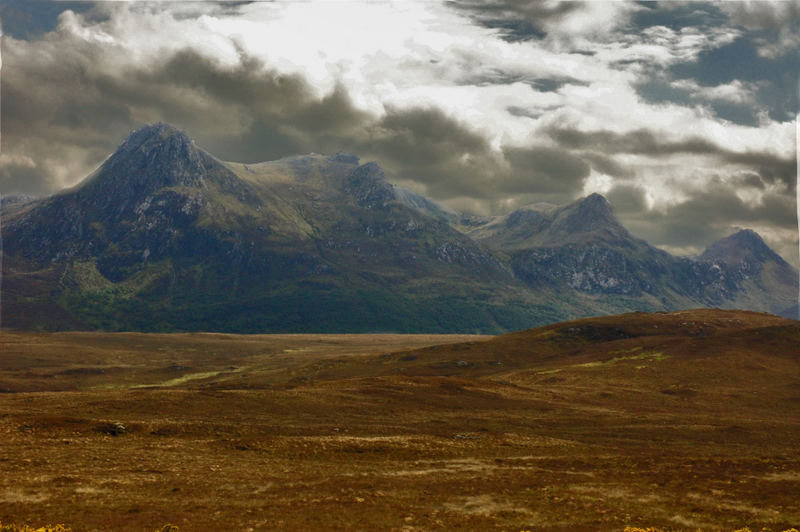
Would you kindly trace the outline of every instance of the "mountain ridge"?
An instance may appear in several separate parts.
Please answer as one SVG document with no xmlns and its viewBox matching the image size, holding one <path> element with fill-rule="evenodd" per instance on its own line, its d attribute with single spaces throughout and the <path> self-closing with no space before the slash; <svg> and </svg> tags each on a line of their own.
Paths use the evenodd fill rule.
<svg viewBox="0 0 800 532">
<path fill-rule="evenodd" d="M 252 164 L 223 162 L 196 145 L 182 130 L 160 123 L 134 130 L 99 168 L 77 186 L 47 198 L 2 207 L 7 220 L 3 256 L 5 327 L 96 328 L 118 330 L 224 330 L 234 332 L 346 332 L 361 331 L 500 332 L 564 319 L 630 310 L 669 310 L 701 305 L 742 305 L 758 310 L 788 310 L 794 302 L 786 295 L 795 271 L 762 242 L 760 248 L 750 234 L 710 246 L 705 259 L 679 259 L 632 236 L 616 218 L 608 201 L 598 193 L 564 206 L 531 206 L 494 219 L 470 218 L 388 182 L 381 166 L 349 154 L 311 154 Z M 730 257 L 743 243 L 753 244 L 747 263 L 718 260 L 724 248 Z"/>
</svg>

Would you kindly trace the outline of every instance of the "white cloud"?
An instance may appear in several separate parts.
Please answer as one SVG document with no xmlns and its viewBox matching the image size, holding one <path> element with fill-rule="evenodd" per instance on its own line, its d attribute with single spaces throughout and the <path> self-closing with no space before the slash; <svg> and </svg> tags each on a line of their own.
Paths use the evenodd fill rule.
<svg viewBox="0 0 800 532">
<path fill-rule="evenodd" d="M 758 54 L 766 58 L 775 58 L 788 53 L 796 54 L 800 46 L 800 33 L 798 33 L 798 24 L 800 24 L 800 4 L 794 0 L 740 0 L 719 3 L 720 8 L 728 13 L 733 23 L 752 30 L 766 30 L 770 32 L 774 32 L 774 36 L 761 38 L 756 41 L 759 43 Z"/>
<path fill-rule="evenodd" d="M 606 194 L 611 190 L 614 181 L 613 177 L 602 173 L 593 169 L 585 181 L 582 193 L 585 196 L 594 193 Z"/>
<path fill-rule="evenodd" d="M 548 128 L 566 127 L 583 132 L 609 131 L 622 135 L 646 130 L 661 141 L 674 143 L 698 138 L 736 153 L 760 152 L 786 158 L 795 154 L 795 129 L 792 123 L 779 123 L 762 114 L 758 126 L 736 125 L 716 117 L 701 104 L 712 100 L 751 105 L 757 85 L 737 80 L 710 88 L 686 79 L 672 83 L 696 96 L 692 105 L 650 103 L 640 98 L 633 85 L 648 75 L 697 58 L 702 52 L 728 44 L 750 27 L 775 27 L 788 42 L 795 38 L 784 30 L 783 19 L 794 16 L 788 2 L 720 4 L 742 27 L 694 28 L 649 27 L 640 33 L 625 33 L 624 28 L 639 5 L 627 2 L 588 2 L 544 21 L 547 36 L 542 40 L 507 42 L 499 31 L 481 26 L 458 10 L 436 2 L 258 2 L 232 8 L 210 3 L 115 3 L 98 5 L 107 17 L 94 18 L 66 11 L 61 17 L 57 31 L 36 42 L 12 42 L 16 54 L 48 55 L 54 66 L 68 62 L 90 47 L 98 59 L 93 67 L 97 77 L 123 83 L 127 73 L 152 65 L 188 48 L 225 67 L 239 68 L 244 57 L 257 58 L 268 69 L 306 79 L 320 99 L 341 85 L 356 108 L 378 118 L 391 109 L 438 108 L 485 138 L 496 152 L 508 146 L 521 147 L 553 143 L 546 135 Z M 666 155 L 610 155 L 613 160 L 631 169 L 636 185 L 647 191 L 647 205 L 658 210 L 684 201 L 700 186 L 708 186 L 713 175 L 742 171 L 740 165 L 723 164 L 712 156 L 678 154 Z M 218 118 L 216 126 L 234 136 L 248 127 L 251 121 L 242 110 L 226 107 L 198 91 L 187 91 L 174 97 L 193 102 Z M 65 184 L 91 170 L 91 158 L 78 147 L 58 152 L 70 155 L 70 164 L 58 165 L 56 159 L 40 164 L 52 169 L 54 183 Z M 616 178 L 594 169 L 584 183 L 583 193 L 610 190 Z M 135 121 L 161 119 L 144 105 L 130 107 Z M 485 212 L 486 202 L 467 197 L 452 200 Z M 560 4 L 548 0 L 530 5 L 554 13 Z M 547 91 L 536 83 L 542 79 L 553 82 Z M 65 144 L 70 132 L 59 132 Z M 522 200 L 510 198 L 506 208 Z M 780 51 L 790 45 L 779 40 Z"/>
<path fill-rule="evenodd" d="M 342 83 L 356 106 L 379 116 L 388 107 L 437 107 L 484 134 L 497 147 L 503 144 L 521 145 L 530 142 L 540 126 L 565 121 L 585 130 L 609 129 L 622 133 L 645 127 L 670 136 L 686 133 L 706 136 L 745 149 L 764 144 L 764 128 L 746 128 L 717 121 L 700 108 L 646 104 L 631 87 L 642 64 L 662 66 L 696 57 L 700 51 L 729 42 L 737 34 L 726 28 L 703 33 L 693 27 L 677 31 L 662 26 L 650 27 L 640 36 L 627 35 L 613 41 L 605 31 L 601 42 L 590 42 L 605 21 L 623 22 L 634 9 L 626 3 L 591 2 L 550 22 L 551 31 L 573 36 L 597 51 L 594 56 L 557 51 L 530 42 L 508 43 L 494 31 L 473 24 L 471 20 L 439 4 L 427 2 L 365 3 L 354 2 L 294 3 L 255 3 L 243 6 L 237 14 L 214 13 L 210 8 L 197 17 L 177 16 L 171 3 L 160 9 L 151 4 L 116 4 L 108 8 L 110 20 L 97 23 L 66 11 L 59 29 L 89 41 L 113 42 L 117 61 L 145 64 L 169 53 L 190 47 L 226 65 L 238 65 L 242 50 L 280 72 L 303 75 L 322 97 Z M 745 101 L 753 86 L 735 82 L 715 88 L 692 88 L 705 98 Z M 769 143 L 775 151 L 786 154 L 791 139 L 779 124 L 769 123 Z M 533 81 L 540 78 L 574 80 L 554 92 L 537 90 Z M 531 112 L 511 116 L 506 109 L 511 106 Z"/>
<path fill-rule="evenodd" d="M 690 91 L 693 97 L 709 100 L 724 101 L 741 104 L 755 104 L 755 93 L 758 88 L 758 83 L 752 82 L 744 82 L 740 80 L 734 80 L 729 83 L 708 87 L 699 85 L 696 81 L 689 79 L 683 79 L 672 82 L 673 87 Z"/>
</svg>

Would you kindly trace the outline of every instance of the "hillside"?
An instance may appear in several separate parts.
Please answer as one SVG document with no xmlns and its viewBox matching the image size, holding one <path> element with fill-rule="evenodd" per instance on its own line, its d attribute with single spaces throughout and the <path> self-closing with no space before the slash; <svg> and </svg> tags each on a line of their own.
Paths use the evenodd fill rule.
<svg viewBox="0 0 800 532">
<path fill-rule="evenodd" d="M 761 310 L 795 318 L 799 316 L 792 308 L 798 300 L 798 272 L 767 246 L 758 234 L 751 230 L 742 230 L 713 244 L 697 259 L 675 257 L 631 235 L 617 220 L 608 201 L 598 194 L 593 194 L 566 206 L 533 205 L 493 219 L 470 230 L 468 234 L 486 246 L 508 255 L 515 275 L 533 289 L 558 287 L 562 293 L 576 292 L 586 297 L 603 302 L 611 309 L 671 310 L 699 306 Z"/>
<path fill-rule="evenodd" d="M 763 313 L 710 309 L 695 309 L 670 313 L 637 313 L 581 319 L 497 336 L 487 340 L 435 346 L 355 360 L 340 358 L 302 368 L 309 379 L 334 380 L 355 376 L 368 377 L 391 376 L 485 378 L 527 386 L 570 379 L 614 378 L 619 386 L 635 385 L 670 395 L 670 387 L 701 395 L 701 390 L 708 387 L 767 386 L 780 382 L 793 382 L 798 374 L 800 331 L 800 322 Z"/>
<path fill-rule="evenodd" d="M 617 220 L 607 199 L 595 194 L 564 206 L 535 205 L 501 217 L 483 219 L 464 215 L 389 182 L 379 164 L 346 154 L 297 156 L 253 165 L 220 161 L 173 126 L 158 124 L 135 130 L 101 166 L 76 187 L 44 199 L 14 198 L 1 204 L 3 221 L 3 327 L 16 329 L 262 332 L 501 332 L 573 318 L 637 310 L 651 311 L 710 306 L 790 313 L 796 303 L 798 272 L 770 250 L 755 233 L 717 243 L 697 260 L 674 257 L 631 235 Z"/>
<path fill-rule="evenodd" d="M 535 305 L 516 295 L 524 290 L 508 269 L 481 246 L 440 220 L 428 217 L 400 200 L 376 163 L 359 164 L 357 157 L 309 155 L 254 165 L 222 163 L 196 145 L 183 133 L 162 123 L 133 132 L 95 173 L 75 188 L 30 204 L 7 215 L 4 243 L 4 327 L 93 328 L 132 330 L 210 330 L 247 332 L 364 331 L 463 331 L 516 329 L 533 319 Z"/>
</svg>

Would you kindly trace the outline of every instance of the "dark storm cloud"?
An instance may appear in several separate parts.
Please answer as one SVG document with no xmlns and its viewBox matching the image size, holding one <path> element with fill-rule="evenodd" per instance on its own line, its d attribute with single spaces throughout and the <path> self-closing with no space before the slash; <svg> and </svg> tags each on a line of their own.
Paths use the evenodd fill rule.
<svg viewBox="0 0 800 532">
<path fill-rule="evenodd" d="M 367 126 L 354 147 L 361 153 L 379 161 L 396 177 L 412 180 L 426 185 L 430 193 L 440 198 L 463 195 L 480 196 L 490 194 L 490 180 L 496 164 L 486 139 L 470 130 L 462 124 L 435 108 L 421 108 L 403 109 L 389 108 L 386 115 L 376 122 Z"/>
<path fill-rule="evenodd" d="M 605 194 L 606 197 L 613 207 L 615 213 L 624 215 L 639 214 L 645 212 L 647 209 L 643 190 L 635 185 L 618 184 Z"/>
<path fill-rule="evenodd" d="M 606 195 L 623 223 L 635 234 L 657 245 L 678 248 L 692 247 L 700 251 L 715 241 L 733 233 L 736 227 L 768 227 L 790 229 L 797 226 L 796 200 L 790 194 L 768 193 L 764 195 L 761 202 L 746 202 L 738 197 L 733 187 L 718 183 L 709 185 L 705 191 L 697 192 L 686 200 L 661 210 L 651 211 L 647 209 L 643 189 L 633 185 L 616 185 Z M 790 262 L 797 263 L 796 238 L 783 244 L 777 251 Z M 755 176 L 750 175 L 749 180 L 752 185 Z M 742 179 L 747 182 L 748 177 L 743 174 Z"/>
<path fill-rule="evenodd" d="M 184 50 L 169 58 L 153 69 L 141 73 L 142 84 L 199 96 L 204 103 L 191 103 L 184 116 L 176 117 L 176 121 L 185 126 L 204 146 L 223 159 L 246 162 L 254 162 L 299 153 L 324 150 L 330 145 L 338 144 L 335 139 L 355 132 L 372 117 L 353 106 L 345 88 L 338 86 L 329 94 L 319 97 L 301 76 L 282 74 L 272 71 L 256 59 L 241 53 L 239 65 L 232 67 L 224 66 L 192 50 Z M 233 134 L 216 129 L 212 121 L 204 121 L 202 112 L 197 118 L 197 107 L 216 108 L 227 108 L 250 124 Z"/>
<path fill-rule="evenodd" d="M 622 134 L 609 131 L 586 132 L 568 128 L 551 128 L 546 132 L 562 146 L 577 149 L 588 149 L 608 154 L 615 154 L 619 153 L 644 155 L 652 157 L 665 157 L 677 154 L 691 154 L 713 156 L 726 163 L 753 167 L 764 181 L 781 183 L 790 187 L 796 180 L 796 158 L 782 158 L 766 152 L 737 152 L 726 149 L 701 137 L 689 137 L 676 141 L 664 140 L 652 132 L 644 129 Z"/>
<path fill-rule="evenodd" d="M 185 129 L 203 146 L 223 159 L 251 162 L 311 151 L 321 151 L 328 145 L 341 145 L 334 139 L 358 129 L 370 117 L 352 107 L 344 89 L 340 86 L 320 99 L 301 77 L 278 74 L 243 54 L 239 66 L 227 67 L 192 50 L 183 50 L 151 65 L 122 64 L 107 69 L 118 57 L 115 53 L 77 41 L 66 46 L 54 35 L 54 42 L 33 51 L 22 41 L 6 40 L 2 90 L 3 108 L 3 150 L 11 154 L 24 155 L 39 163 L 36 173 L 2 163 L 2 191 L 37 193 L 55 190 L 63 186 L 52 174 L 54 166 L 71 160 L 84 174 L 115 148 L 128 132 L 146 122 L 163 120 Z M 82 174 L 65 177 L 73 184 Z"/>
<path fill-rule="evenodd" d="M 683 153 L 703 154 L 721 151 L 718 147 L 705 139 L 698 137 L 692 137 L 678 141 L 664 141 L 651 131 L 642 129 L 622 134 L 610 131 L 600 131 L 586 132 L 574 129 L 560 128 L 550 128 L 547 133 L 562 146 L 579 149 L 591 148 L 597 151 L 609 153 L 620 153 L 643 154 L 657 157 Z"/>
<path fill-rule="evenodd" d="M 664 221 L 669 224 L 668 220 L 675 219 L 694 223 L 696 227 L 703 225 L 718 225 L 722 222 L 726 224 L 760 224 L 784 227 L 796 225 L 796 212 L 794 200 L 789 195 L 771 194 L 765 195 L 761 203 L 752 203 L 741 200 L 732 189 L 717 188 L 696 194 L 688 200 L 669 209 L 665 212 Z M 674 241 L 691 239 L 690 235 L 675 235 Z"/>
<path fill-rule="evenodd" d="M 744 172 L 736 176 L 736 181 L 740 186 L 749 187 L 761 190 L 765 189 L 765 184 L 759 175 L 754 173 L 748 172 Z"/>
<path fill-rule="evenodd" d="M 558 148 L 533 146 L 503 149 L 501 154 L 492 150 L 487 140 L 456 120 L 433 108 L 390 109 L 384 118 L 365 129 L 365 135 L 354 144 L 358 153 L 376 158 L 398 178 L 415 181 L 426 186 L 429 194 L 440 200 L 462 196 L 474 197 L 489 201 L 514 195 L 539 193 L 547 194 L 548 198 L 567 201 L 580 191 L 584 179 L 589 173 L 589 165 L 578 157 Z"/>
<path fill-rule="evenodd" d="M 582 151 L 579 155 L 597 171 L 606 175 L 621 179 L 631 179 L 635 175 L 633 169 L 616 161 L 612 157 L 596 151 Z"/>
<path fill-rule="evenodd" d="M 583 182 L 590 172 L 590 166 L 582 159 L 562 149 L 549 147 L 528 147 L 526 148 L 508 148 L 504 150 L 505 157 L 511 166 L 513 170 L 509 177 L 502 185 L 502 192 L 511 194 L 518 193 L 568 193 L 580 190 Z"/>
<path fill-rule="evenodd" d="M 30 164 L 22 164 L 12 161 L 0 164 L 0 182 L 3 188 L 3 194 L 28 194 L 33 196 L 44 195 L 50 193 L 56 184 L 48 182 L 48 175 L 42 171 L 42 169 Z"/>
<path fill-rule="evenodd" d="M 123 64 L 107 69 L 107 63 L 117 57 L 114 52 L 76 42 L 67 47 L 54 42 L 50 51 L 59 46 L 59 53 L 31 53 L 22 42 L 11 42 L 5 58 L 4 97 L 4 142 L 11 153 L 23 153 L 37 161 L 50 161 L 50 167 L 77 155 L 65 149 L 80 147 L 84 173 L 66 177 L 71 185 L 111 153 L 126 134 L 144 121 L 164 120 L 186 130 L 202 146 L 222 159 L 246 162 L 262 161 L 300 153 L 348 151 L 384 164 L 391 177 L 424 185 L 439 200 L 462 195 L 490 199 L 517 192 L 547 192 L 568 200 L 580 189 L 582 180 L 588 173 L 588 164 L 565 151 L 553 148 L 509 148 L 502 154 L 492 150 L 486 138 L 436 108 L 387 109 L 385 115 L 378 117 L 356 109 L 343 85 L 320 97 L 302 77 L 276 73 L 242 52 L 238 64 L 228 66 L 188 48 L 146 65 Z M 1 173 L 3 191 L 40 193 L 63 187 L 48 172 L 48 164 L 26 169 L 5 164 Z"/>
<path fill-rule="evenodd" d="M 752 167 L 757 171 L 761 179 L 767 182 L 781 182 L 790 187 L 796 183 L 796 159 L 786 159 L 777 157 L 771 154 L 758 152 L 751 152 L 739 153 L 727 151 L 721 151 L 720 155 L 723 160 L 735 164 L 739 164 Z"/>
</svg>

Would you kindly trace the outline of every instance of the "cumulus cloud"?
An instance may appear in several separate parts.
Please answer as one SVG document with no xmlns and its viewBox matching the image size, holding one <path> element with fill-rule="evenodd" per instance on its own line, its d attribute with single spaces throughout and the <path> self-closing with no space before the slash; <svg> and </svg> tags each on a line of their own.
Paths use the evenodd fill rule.
<svg viewBox="0 0 800 532">
<path fill-rule="evenodd" d="M 744 82 L 740 80 L 734 80 L 729 83 L 712 86 L 702 86 L 694 80 L 688 79 L 683 79 L 672 82 L 672 85 L 680 90 L 684 90 L 690 93 L 695 98 L 710 100 L 720 100 L 743 104 L 751 104 L 755 103 L 755 93 L 759 84 L 752 82 Z"/>
<path fill-rule="evenodd" d="M 790 0 L 742 0 L 735 2 L 723 2 L 720 7 L 730 14 L 732 23 L 761 32 L 755 37 L 759 45 L 758 53 L 764 57 L 773 58 L 787 54 L 794 54 L 796 58 L 800 45 L 800 35 L 797 30 L 800 20 L 800 4 Z"/>
<path fill-rule="evenodd" d="M 454 206 L 496 214 L 532 201 L 566 202 L 593 190 L 607 193 L 622 204 L 622 220 L 642 229 L 657 244 L 690 247 L 739 223 L 762 224 L 786 247 L 790 222 L 785 205 L 795 179 L 795 126 L 769 103 L 789 99 L 769 76 L 784 63 L 752 53 L 753 61 L 772 61 L 766 74 L 708 79 L 697 73 L 722 50 L 729 57 L 755 39 L 780 39 L 779 7 L 733 9 L 704 6 L 700 17 L 672 3 L 656 5 L 624 2 L 523 2 L 500 0 L 480 3 L 389 2 L 375 3 L 100 3 L 62 12 L 36 31 L 12 31 L 3 36 L 3 153 L 0 157 L 0 192 L 48 193 L 73 184 L 97 166 L 132 128 L 161 119 L 183 128 L 203 146 L 222 159 L 252 162 L 300 153 L 348 151 L 380 162 L 393 180 Z M 669 212 L 703 223 L 688 211 L 719 214 L 718 219 L 698 234 L 657 229 Z M 704 196 L 711 189 L 728 203 Z"/>
<path fill-rule="evenodd" d="M 556 0 L 492 0 L 471 2 L 451 2 L 454 6 L 468 13 L 485 26 L 502 29 L 502 35 L 510 40 L 537 38 L 546 40 L 553 46 L 572 46 L 576 41 L 585 42 L 586 37 L 598 37 L 612 32 L 617 28 L 626 24 L 631 15 L 643 7 L 631 2 L 610 2 L 578 1 L 564 2 Z"/>
</svg>

